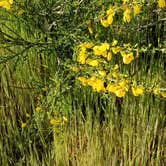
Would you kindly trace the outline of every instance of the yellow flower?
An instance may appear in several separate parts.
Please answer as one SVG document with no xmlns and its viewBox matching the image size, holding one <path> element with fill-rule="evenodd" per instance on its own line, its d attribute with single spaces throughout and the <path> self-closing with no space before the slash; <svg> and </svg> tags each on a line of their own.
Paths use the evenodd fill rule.
<svg viewBox="0 0 166 166">
<path fill-rule="evenodd" d="M 68 122 L 68 120 L 64 115 L 63 118 L 62 116 L 63 122 Z"/>
<path fill-rule="evenodd" d="M 78 47 L 80 49 L 78 49 L 80 53 L 86 53 L 86 50 L 85 43 L 81 43 Z"/>
<path fill-rule="evenodd" d="M 84 42 L 86 43 L 81 43 L 80 46 L 81 49 L 82 47 L 82 51 L 85 52 L 86 52 L 86 48 L 89 49 L 91 49 L 94 45 L 94 43 L 90 42 Z"/>
<path fill-rule="evenodd" d="M 113 22 L 113 15 L 108 15 L 107 20 L 107 21 L 110 26 Z"/>
<path fill-rule="evenodd" d="M 122 0 L 123 1 L 123 5 L 124 4 L 129 2 L 129 0 Z"/>
<path fill-rule="evenodd" d="M 84 77 L 78 77 L 78 80 L 83 84 L 81 85 L 86 86 L 87 84 L 87 79 Z"/>
<path fill-rule="evenodd" d="M 114 69 L 115 70 L 119 69 L 119 65 L 117 64 L 115 64 Z"/>
<path fill-rule="evenodd" d="M 72 71 L 77 72 L 79 71 L 79 68 L 75 66 L 74 65 L 71 69 Z"/>
<path fill-rule="evenodd" d="M 6 9 L 6 10 L 10 10 L 12 3 L 13 5 L 13 0 L 0 0 L 0 7 L 2 7 Z"/>
<path fill-rule="evenodd" d="M 108 26 L 112 24 L 114 15 L 115 15 L 115 12 L 111 6 L 107 11 L 106 14 L 107 12 L 107 19 L 102 19 L 102 17 L 100 21 L 103 26 L 107 28 Z"/>
<path fill-rule="evenodd" d="M 100 51 L 100 46 L 94 46 L 93 49 L 94 55 L 101 55 L 102 53 L 101 49 Z"/>
<path fill-rule="evenodd" d="M 113 47 L 117 45 L 118 41 L 117 40 L 113 40 L 113 43 L 112 41 L 111 46 L 113 46 Z"/>
<path fill-rule="evenodd" d="M 115 12 L 113 8 L 112 7 L 111 5 L 110 8 L 106 11 L 107 15 L 111 15 L 114 16 L 115 14 Z"/>
<path fill-rule="evenodd" d="M 131 15 L 131 10 L 129 8 L 125 10 L 123 14 L 123 20 L 125 23 L 129 23 L 131 21 L 131 17 L 130 13 Z"/>
<path fill-rule="evenodd" d="M 107 19 L 102 19 L 100 20 L 102 25 L 106 28 L 110 25 L 111 24 L 109 24 Z"/>
<path fill-rule="evenodd" d="M 123 62 L 124 64 L 128 64 L 132 62 L 134 59 L 133 52 L 131 52 L 123 56 Z"/>
<path fill-rule="evenodd" d="M 115 95 L 120 98 L 125 96 L 126 92 L 125 89 L 121 88 L 120 88 L 115 91 Z"/>
<path fill-rule="evenodd" d="M 114 84 L 116 83 L 112 84 L 108 84 L 107 89 L 108 92 L 111 92 L 115 94 L 116 96 L 122 98 L 120 97 L 124 97 L 129 88 L 128 81 L 126 80 L 122 80 L 122 81 L 117 84 L 118 83 Z"/>
<path fill-rule="evenodd" d="M 42 110 L 42 107 L 38 106 L 37 108 L 36 106 L 36 111 L 38 112 Z"/>
<path fill-rule="evenodd" d="M 98 71 L 99 75 L 101 75 L 103 77 L 107 76 L 106 75 L 106 71 L 102 70 L 100 70 Z"/>
<path fill-rule="evenodd" d="M 161 92 L 161 96 L 164 98 L 166 98 L 166 92 Z"/>
<path fill-rule="evenodd" d="M 2 7 L 8 10 L 10 10 L 11 6 L 10 3 L 5 0 L 4 1 L 0 1 L 0 7 Z"/>
<path fill-rule="evenodd" d="M 106 88 L 107 91 L 110 92 L 114 93 L 117 97 L 124 97 L 126 93 L 125 89 L 117 84 L 113 83 L 112 84 L 108 84 Z"/>
<path fill-rule="evenodd" d="M 134 7 L 134 15 L 138 15 L 141 11 L 141 9 L 142 5 L 140 4 L 136 4 Z"/>
<path fill-rule="evenodd" d="M 107 61 L 110 61 L 112 58 L 112 52 L 108 52 L 107 57 Z"/>
<path fill-rule="evenodd" d="M 26 113 L 26 117 L 29 118 L 30 116 L 30 114 Z"/>
<path fill-rule="evenodd" d="M 109 43 L 105 43 L 107 42 L 101 44 L 101 50 L 103 50 L 104 51 L 109 49 L 110 47 Z"/>
<path fill-rule="evenodd" d="M 110 45 L 107 43 L 102 43 L 102 44 L 98 46 L 94 46 L 93 49 L 94 55 L 101 55 L 105 57 L 107 57 L 107 52 L 109 49 Z"/>
<path fill-rule="evenodd" d="M 160 92 L 159 88 L 155 88 L 154 87 L 153 92 L 155 95 L 159 95 L 160 93 Z"/>
<path fill-rule="evenodd" d="M 127 55 L 124 51 L 120 51 L 122 57 L 125 57 Z"/>
<path fill-rule="evenodd" d="M 125 90 L 126 91 L 130 90 L 129 89 L 129 82 L 126 80 L 121 80 L 123 81 L 119 82 L 119 86 Z"/>
<path fill-rule="evenodd" d="M 58 125 L 61 124 L 61 120 L 55 119 L 51 119 L 50 122 L 50 124 L 54 125 Z"/>
<path fill-rule="evenodd" d="M 103 91 L 105 92 L 104 81 L 95 77 L 91 77 L 88 81 L 88 85 L 92 87 L 93 90 L 98 92 Z"/>
<path fill-rule="evenodd" d="M 164 8 L 166 5 L 166 1 L 164 0 L 158 0 L 158 4 L 159 8 Z"/>
<path fill-rule="evenodd" d="M 116 72 L 113 72 L 112 75 L 113 78 L 118 78 L 119 76 L 120 75 Z"/>
<path fill-rule="evenodd" d="M 87 64 L 94 67 L 99 65 L 99 61 L 98 60 L 94 60 L 89 58 L 86 60 L 86 64 Z"/>
<path fill-rule="evenodd" d="M 97 92 L 104 91 L 105 93 L 104 81 L 99 79 L 97 79 L 95 84 L 94 88 Z"/>
<path fill-rule="evenodd" d="M 87 84 L 90 86 L 92 86 L 96 80 L 96 77 L 94 76 L 90 77 L 92 78 L 87 79 Z"/>
<path fill-rule="evenodd" d="M 107 91 L 110 92 L 115 93 L 116 89 L 117 91 L 118 85 L 117 84 L 111 83 L 112 84 L 108 84 L 106 88 Z"/>
<path fill-rule="evenodd" d="M 116 54 L 121 51 L 121 48 L 119 47 L 112 47 L 111 49 L 114 54 Z"/>
<path fill-rule="evenodd" d="M 8 0 L 10 4 L 13 4 L 13 0 Z"/>
<path fill-rule="evenodd" d="M 27 123 L 23 122 L 21 122 L 21 127 L 24 128 L 27 126 Z"/>
<path fill-rule="evenodd" d="M 134 96 L 136 96 L 143 95 L 144 91 L 144 88 L 141 86 L 137 86 L 139 87 L 132 87 L 132 92 Z"/>
<path fill-rule="evenodd" d="M 77 61 L 81 64 L 85 64 L 86 59 L 88 55 L 86 54 L 88 53 L 82 52 L 81 51 L 77 58 Z"/>
</svg>

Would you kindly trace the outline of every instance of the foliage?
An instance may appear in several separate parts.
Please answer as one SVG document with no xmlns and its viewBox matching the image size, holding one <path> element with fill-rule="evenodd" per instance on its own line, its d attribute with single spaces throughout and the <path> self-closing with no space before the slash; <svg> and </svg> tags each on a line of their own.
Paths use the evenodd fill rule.
<svg viewBox="0 0 166 166">
<path fill-rule="evenodd" d="M 103 36 L 100 39 L 100 34 L 91 42 L 86 42 L 79 45 L 76 49 L 76 56 L 74 53 L 74 61 L 79 62 L 71 69 L 78 73 L 78 79 L 83 86 L 90 86 L 94 91 L 107 93 L 110 92 L 114 93 L 118 97 L 124 97 L 127 91 L 128 92 L 130 88 L 134 96 L 143 95 L 144 91 L 156 94 L 165 97 L 165 86 L 160 88 L 161 84 L 159 80 L 157 84 L 155 83 L 150 85 L 146 84 L 146 80 L 140 81 L 142 80 L 137 81 L 137 76 L 141 71 L 141 67 L 137 64 L 137 68 L 133 70 L 133 65 L 134 61 L 143 61 L 139 59 L 142 57 L 141 53 L 146 54 L 151 50 L 153 50 L 153 55 L 157 54 L 161 57 L 165 50 L 163 43 L 159 40 L 157 47 L 151 43 L 142 47 L 136 39 L 133 42 L 131 37 L 126 41 L 129 43 L 124 43 L 123 38 L 119 41 L 115 39 L 123 35 L 123 30 L 121 31 L 118 30 L 119 26 L 115 23 L 114 27 L 115 18 L 121 16 L 121 12 L 123 12 L 123 16 L 124 27 L 127 23 L 128 29 L 133 29 L 129 27 L 139 28 L 137 27 L 143 25 L 140 25 L 141 21 L 145 19 L 143 14 L 139 15 L 141 11 L 147 8 L 144 4 L 137 1 L 129 2 L 131 1 L 124 1 L 123 4 L 118 4 L 112 5 L 105 11 L 100 12 L 102 13 L 106 13 L 106 16 L 99 16 L 99 19 L 102 26 L 108 30 L 100 28 Z M 108 38 L 107 35 L 111 29 L 111 37 Z M 141 32 L 137 31 L 136 36 L 140 36 Z M 158 9 L 159 14 L 158 15 L 162 14 L 162 10 Z M 114 38 L 110 44 L 110 38 Z M 123 64 L 128 65 L 129 67 L 122 66 Z M 119 56 L 122 56 L 122 63 Z M 152 58 L 148 57 L 148 61 Z M 125 67 L 125 71 L 121 69 Z M 155 81 L 158 79 L 154 77 Z M 130 32 L 128 32 L 130 37 Z M 111 60 L 114 58 L 116 60 Z M 132 73 L 130 68 L 132 68 Z M 118 32 L 118 35 L 115 33 Z M 115 32 L 114 34 L 113 29 Z"/>
</svg>

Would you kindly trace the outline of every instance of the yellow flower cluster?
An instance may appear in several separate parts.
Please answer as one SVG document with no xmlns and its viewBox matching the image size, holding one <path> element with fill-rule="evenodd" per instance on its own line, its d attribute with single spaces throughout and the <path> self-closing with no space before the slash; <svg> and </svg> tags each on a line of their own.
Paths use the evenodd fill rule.
<svg viewBox="0 0 166 166">
<path fill-rule="evenodd" d="M 135 16 L 141 13 L 142 5 L 139 3 L 135 1 L 134 1 L 132 5 L 130 4 L 128 4 L 121 6 L 121 9 L 124 10 L 123 16 L 123 20 L 125 23 L 129 23 L 131 21 L 132 15 L 132 10 L 134 14 L 134 16 Z M 125 3 L 129 3 L 129 1 L 125 1 L 124 5 Z"/>
<path fill-rule="evenodd" d="M 142 96 L 144 93 L 153 91 L 153 90 L 146 85 L 145 86 L 139 85 L 135 82 L 129 79 L 131 75 L 125 74 L 120 73 L 121 65 L 116 64 L 118 59 L 116 57 L 120 55 L 122 58 L 123 64 L 127 65 L 133 63 L 134 59 L 139 57 L 139 50 L 134 48 L 137 46 L 132 46 L 130 43 L 124 44 L 121 47 L 117 40 L 114 39 L 111 43 L 106 42 L 96 44 L 89 42 L 87 42 L 80 44 L 77 50 L 77 59 L 76 59 L 78 63 L 74 66 L 71 67 L 72 71 L 77 72 L 78 80 L 81 85 L 91 87 L 92 90 L 99 93 L 103 92 L 104 93 L 111 93 L 115 94 L 118 98 L 124 97 L 127 93 L 131 93 L 135 96 Z M 119 7 L 116 2 L 115 6 L 111 6 L 106 12 L 105 16 L 100 19 L 101 24 L 105 27 L 109 26 L 113 23 L 113 19 L 116 11 L 117 13 L 120 9 L 123 13 L 123 22 L 127 23 L 131 22 L 132 16 L 135 16 L 141 13 L 142 6 L 139 0 L 122 0 L 123 4 Z M 164 91 L 154 90 L 154 93 L 162 97 L 166 97 L 166 92 Z M 165 6 L 165 1 L 159 0 L 158 3 L 159 7 L 162 8 Z M 88 28 L 90 33 L 93 33 L 91 29 L 91 23 L 87 21 Z M 114 58 L 115 57 L 115 62 Z"/>
<path fill-rule="evenodd" d="M 88 55 L 86 51 L 86 48 L 85 47 L 81 47 L 79 51 L 79 55 L 77 59 L 77 61 L 81 64 L 85 64 L 86 59 Z"/>
<path fill-rule="evenodd" d="M 123 59 L 123 63 L 125 64 L 129 64 L 134 60 L 134 56 L 132 51 L 125 51 L 127 52 L 123 51 L 127 49 L 130 47 L 130 44 L 124 44 L 124 47 L 117 46 L 118 41 L 116 40 L 112 40 L 114 41 L 110 44 L 106 42 L 99 45 L 95 45 L 92 43 L 84 43 L 79 46 L 77 61 L 78 62 L 83 65 L 86 64 L 90 65 L 91 66 L 95 67 L 99 66 L 99 58 L 103 57 L 103 58 L 108 61 L 104 63 L 106 63 L 110 61 L 112 59 L 113 55 L 113 54 L 117 54 L 120 53 Z M 71 69 L 76 72 L 78 72 L 79 69 L 74 67 Z M 88 57 L 89 56 L 89 52 L 87 50 L 88 48 L 91 52 L 91 57 L 93 56 L 93 58 Z"/>
<path fill-rule="evenodd" d="M 86 61 L 86 65 L 87 64 L 94 67 L 99 65 L 99 61 L 97 60 L 88 58 Z"/>
<path fill-rule="evenodd" d="M 83 84 L 81 85 L 87 86 L 91 86 L 93 90 L 97 92 L 101 92 L 101 91 L 105 92 L 106 90 L 104 86 L 104 80 L 99 79 L 94 76 L 90 78 L 80 77 L 78 77 L 78 80 Z"/>
<path fill-rule="evenodd" d="M 123 63 L 126 64 L 130 64 L 134 59 L 133 52 L 126 53 L 123 51 L 120 52 L 123 58 Z"/>
<path fill-rule="evenodd" d="M 111 60 L 113 55 L 118 53 L 122 56 L 124 65 L 125 64 L 129 64 L 134 60 L 134 56 L 132 51 L 131 50 L 131 45 L 129 44 L 124 44 L 123 47 L 117 46 L 118 42 L 117 40 L 113 40 L 111 44 L 107 43 L 107 42 L 95 45 L 94 43 L 83 43 L 79 45 L 78 49 L 78 53 L 77 62 L 81 63 L 81 67 L 79 68 L 75 66 L 71 67 L 72 71 L 79 73 L 78 72 L 83 69 L 82 67 L 83 64 L 86 68 L 86 64 L 92 67 L 96 70 L 91 73 L 90 74 L 90 78 L 80 76 L 78 79 L 84 87 L 85 86 L 90 86 L 94 91 L 99 92 L 111 92 L 115 94 L 116 96 L 120 97 L 124 97 L 126 93 L 129 89 L 129 86 L 128 81 L 124 80 L 117 83 L 117 80 L 113 83 L 109 83 L 106 86 L 106 82 L 110 81 L 112 79 L 118 80 L 122 80 L 123 79 L 119 77 L 119 73 L 116 71 L 120 68 L 117 64 L 113 67 L 113 71 L 103 70 L 103 65 L 99 66 L 102 58 L 106 60 L 104 66 L 107 66 L 109 61 Z"/>
<path fill-rule="evenodd" d="M 107 85 L 107 88 L 106 88 L 108 92 L 114 93 L 117 97 L 124 97 L 126 93 L 127 91 L 128 93 L 129 88 L 129 84 L 127 80 L 123 80 L 118 83 L 111 83 Z"/>
<path fill-rule="evenodd" d="M 116 13 L 115 12 L 119 13 L 117 12 L 121 10 L 125 11 L 123 13 L 123 20 L 125 23 L 129 23 L 131 20 L 132 16 L 132 12 L 134 13 L 134 17 L 135 16 L 141 13 L 142 5 L 137 1 L 136 0 L 131 3 L 129 0 L 122 0 L 123 2 L 123 3 L 120 7 L 116 5 L 117 6 L 112 6 L 106 11 L 107 15 L 106 15 L 103 20 L 103 16 L 100 20 L 101 24 L 106 28 L 110 26 L 113 22 L 113 18 Z M 159 6 L 164 6 L 163 3 L 164 2 L 161 2 Z M 164 0 L 159 0 L 162 1 L 163 1 Z"/>
<path fill-rule="evenodd" d="M 134 15 L 136 15 L 140 14 L 142 6 L 141 4 L 136 4 L 133 9 L 134 11 Z"/>
<path fill-rule="evenodd" d="M 166 6 L 166 1 L 164 0 L 158 0 L 158 4 L 159 8 L 165 8 Z"/>
<path fill-rule="evenodd" d="M 106 18 L 105 19 L 101 18 L 101 20 L 100 20 L 102 25 L 107 28 L 108 27 L 113 23 L 113 18 L 115 14 L 114 8 L 111 6 L 110 7 L 106 12 Z"/>
<path fill-rule="evenodd" d="M 104 93 L 108 92 L 113 93 L 118 97 L 120 98 L 125 96 L 128 91 L 129 91 L 130 87 L 129 81 L 124 79 L 117 82 L 109 83 L 106 85 L 106 83 L 103 79 L 99 79 L 93 76 L 91 78 L 79 77 L 78 76 L 78 80 L 82 83 L 81 84 L 85 86 L 89 86 L 92 87 L 93 90 L 97 92 L 104 92 Z M 131 90 L 134 96 L 140 96 L 144 94 L 144 87 L 140 85 L 139 86 L 133 85 L 131 88 Z M 104 75 L 105 77 L 105 74 Z"/>
<path fill-rule="evenodd" d="M 126 92 L 129 90 L 129 86 L 127 82 L 128 81 L 122 81 L 117 83 L 117 82 L 106 85 L 106 82 L 110 81 L 112 79 L 118 80 L 122 80 L 123 79 L 119 77 L 119 73 L 116 71 L 120 68 L 117 64 L 113 67 L 113 71 L 104 70 L 103 66 L 107 66 L 109 61 L 112 59 L 113 55 L 118 54 L 122 56 L 124 65 L 125 64 L 130 64 L 134 59 L 134 53 L 131 51 L 132 49 L 130 44 L 124 44 L 123 47 L 118 46 L 118 41 L 114 39 L 111 44 L 107 43 L 107 42 L 95 45 L 94 43 L 83 43 L 79 45 L 78 50 L 78 54 L 77 61 L 81 66 L 81 67 L 72 66 L 71 70 L 78 73 L 80 70 L 84 70 L 82 65 L 86 67 L 88 65 L 92 67 L 93 67 L 93 72 L 90 73 L 90 78 L 82 77 L 83 76 L 78 77 L 78 79 L 84 87 L 85 86 L 90 86 L 94 91 L 99 92 L 110 92 L 115 93 L 116 96 L 121 97 L 125 96 Z M 104 63 L 100 65 L 101 62 L 105 62 Z"/>
<path fill-rule="evenodd" d="M 13 0 L 0 0 L 0 7 L 2 7 L 6 9 L 6 10 L 10 10 L 12 3 L 13 5 Z"/>
<path fill-rule="evenodd" d="M 131 9 L 127 7 L 128 8 L 124 11 L 123 16 L 123 20 L 125 23 L 129 23 L 131 20 Z"/>
<path fill-rule="evenodd" d="M 111 46 L 107 43 L 102 43 L 101 45 L 97 45 L 93 47 L 93 51 L 94 55 L 101 56 L 105 58 L 107 58 L 108 61 L 110 61 L 112 57 L 112 53 L 110 51 L 109 53 L 110 47 Z"/>
<path fill-rule="evenodd" d="M 92 43 L 83 43 L 79 45 L 79 54 L 77 58 L 77 61 L 81 64 L 85 64 L 86 60 L 86 59 L 88 56 L 87 49 L 88 49 L 92 48 L 94 44 Z"/>
<path fill-rule="evenodd" d="M 151 88 L 146 88 L 146 90 L 145 92 L 145 87 L 141 85 L 139 85 L 135 82 L 132 83 L 132 82 L 128 80 L 128 76 L 123 74 L 121 74 L 118 72 L 119 68 L 120 67 L 116 64 L 111 72 L 109 72 L 106 70 L 99 70 L 101 69 L 97 67 L 97 69 L 91 73 L 89 77 L 79 76 L 78 79 L 83 86 L 88 86 L 92 88 L 93 90 L 94 91 L 100 93 L 100 92 L 107 93 L 112 93 L 116 95 L 116 96 L 120 98 L 125 96 L 127 92 L 129 92 L 130 91 L 135 97 L 140 96 L 142 96 L 146 91 L 147 92 L 151 91 L 151 92 L 164 98 L 166 98 L 166 91 L 159 88 L 154 88 L 151 90 L 150 91 Z M 129 59 L 130 62 L 132 60 L 129 58 L 133 56 L 132 53 L 128 53 L 128 54 L 125 53 Z"/>
</svg>

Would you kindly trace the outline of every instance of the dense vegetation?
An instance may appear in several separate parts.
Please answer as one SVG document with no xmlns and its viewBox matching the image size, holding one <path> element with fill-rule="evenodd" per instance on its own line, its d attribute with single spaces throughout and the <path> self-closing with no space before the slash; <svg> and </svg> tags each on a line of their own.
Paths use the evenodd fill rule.
<svg viewBox="0 0 166 166">
<path fill-rule="evenodd" d="M 166 59 L 165 20 L 166 4 L 165 0 L 115 0 L 111 1 L 103 0 L 0 0 L 0 165 L 4 166 L 9 165 L 46 165 L 50 166 L 57 165 L 133 165 L 165 165 L 166 147 L 165 143 L 166 137 L 166 117 Z"/>
</svg>

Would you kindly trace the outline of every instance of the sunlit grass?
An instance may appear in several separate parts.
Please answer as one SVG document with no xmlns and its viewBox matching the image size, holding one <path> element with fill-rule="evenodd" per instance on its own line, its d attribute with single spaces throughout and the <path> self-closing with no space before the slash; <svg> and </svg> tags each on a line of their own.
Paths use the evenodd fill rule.
<svg viewBox="0 0 166 166">
<path fill-rule="evenodd" d="M 116 97 L 111 95 L 101 95 L 94 93 L 88 88 L 72 88 L 71 94 L 67 92 L 63 98 L 57 103 L 51 97 L 57 99 L 55 95 L 59 95 L 59 89 L 55 88 L 53 93 L 50 91 L 47 96 L 43 96 L 43 102 L 40 103 L 44 110 L 38 111 L 35 110 L 37 103 L 35 96 L 40 94 L 38 89 L 27 88 L 25 84 L 21 83 L 19 79 L 15 78 L 8 65 L 1 74 L 1 113 L 1 138 L 0 145 L 1 165 L 9 164 L 30 165 L 83 165 L 164 165 L 164 141 L 166 137 L 165 133 L 165 100 L 150 94 L 138 97 L 132 97 L 129 93 L 123 100 L 120 113 L 118 113 L 116 102 Z M 50 118 L 54 116 L 61 119 L 63 115 L 68 119 L 67 123 L 58 125 L 50 125 Z M 103 109 L 105 113 L 106 121 L 100 122 L 100 112 Z M 28 123 L 25 127 L 21 129 L 21 121 Z M 19 87 L 14 87 L 10 84 L 14 82 L 16 86 L 18 82 Z M 49 105 L 52 100 L 56 104 Z M 26 113 L 30 113 L 30 117 L 26 117 Z M 152 77 L 147 78 L 150 82 Z"/>
</svg>

